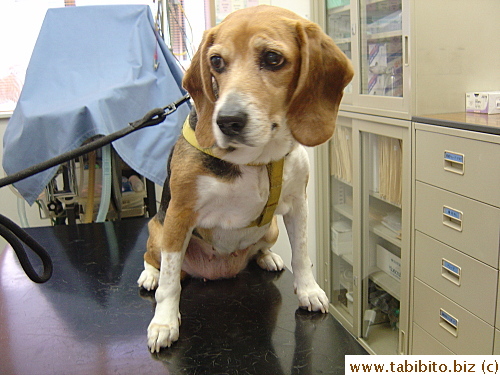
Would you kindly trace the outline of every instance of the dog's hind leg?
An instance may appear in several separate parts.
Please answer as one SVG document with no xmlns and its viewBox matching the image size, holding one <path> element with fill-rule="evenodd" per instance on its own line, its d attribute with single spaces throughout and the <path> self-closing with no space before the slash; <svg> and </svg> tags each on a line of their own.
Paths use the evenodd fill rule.
<svg viewBox="0 0 500 375">
<path fill-rule="evenodd" d="M 144 268 L 137 282 L 139 286 L 149 291 L 157 289 L 160 272 L 160 253 L 161 239 L 162 225 L 155 216 L 148 224 L 149 237 L 147 243 L 147 250 L 144 255 Z"/>
<path fill-rule="evenodd" d="M 277 222 L 277 218 L 278 217 L 274 216 L 269 228 L 264 237 L 255 245 L 259 247 L 259 252 L 257 253 L 256 260 L 259 266 L 263 269 L 270 271 L 280 271 L 284 269 L 284 263 L 282 259 L 278 254 L 271 252 L 270 248 L 274 245 L 277 240 L 279 232 Z"/>
</svg>

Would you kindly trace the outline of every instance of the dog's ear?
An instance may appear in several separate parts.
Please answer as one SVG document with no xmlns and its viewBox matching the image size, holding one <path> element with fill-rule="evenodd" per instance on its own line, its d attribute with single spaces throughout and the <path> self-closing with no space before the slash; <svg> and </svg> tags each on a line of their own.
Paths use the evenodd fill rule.
<svg viewBox="0 0 500 375">
<path fill-rule="evenodd" d="M 340 49 L 334 44 L 333 40 L 322 31 L 318 25 L 308 21 L 299 21 L 296 25 L 296 29 L 300 51 L 300 72 L 295 91 L 292 97 L 287 114 L 287 122 L 296 140 L 305 146 L 315 146 L 325 142 L 333 135 L 338 110 L 344 89 L 351 80 L 354 73 L 351 63 Z"/>
<path fill-rule="evenodd" d="M 182 82 L 183 86 L 190 94 L 194 102 L 198 118 L 195 134 L 200 146 L 206 148 L 213 146 L 215 141 L 212 129 L 212 120 L 216 98 L 213 90 L 212 77 L 207 52 L 209 48 L 213 43 L 214 37 L 214 28 L 205 32 L 199 48 L 193 57 L 190 67 L 187 69 Z"/>
</svg>

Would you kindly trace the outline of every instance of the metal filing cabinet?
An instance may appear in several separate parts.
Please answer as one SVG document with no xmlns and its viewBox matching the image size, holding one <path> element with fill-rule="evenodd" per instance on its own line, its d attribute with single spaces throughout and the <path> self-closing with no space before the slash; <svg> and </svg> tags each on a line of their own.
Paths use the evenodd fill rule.
<svg viewBox="0 0 500 375">
<path fill-rule="evenodd" d="M 461 126 L 462 130 L 453 128 L 453 123 L 432 120 L 426 125 L 421 118 L 414 125 L 413 233 L 412 241 L 413 261 L 413 281 L 411 301 L 411 313 L 412 327 L 410 350 L 411 354 L 500 354 L 499 284 L 500 186 L 500 136 L 496 134 L 497 129 L 492 128 L 493 132 L 471 131 L 480 129 Z M 469 119 L 484 119 L 487 123 L 487 118 L 470 115 Z"/>
</svg>

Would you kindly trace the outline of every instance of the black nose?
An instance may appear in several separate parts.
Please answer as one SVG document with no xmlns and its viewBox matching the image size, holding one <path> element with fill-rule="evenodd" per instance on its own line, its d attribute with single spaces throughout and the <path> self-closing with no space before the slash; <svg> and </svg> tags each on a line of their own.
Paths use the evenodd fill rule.
<svg viewBox="0 0 500 375">
<path fill-rule="evenodd" d="M 248 114 L 239 108 L 230 108 L 226 109 L 222 108 L 218 113 L 216 121 L 222 133 L 229 136 L 239 135 L 245 127 L 247 123 Z"/>
</svg>

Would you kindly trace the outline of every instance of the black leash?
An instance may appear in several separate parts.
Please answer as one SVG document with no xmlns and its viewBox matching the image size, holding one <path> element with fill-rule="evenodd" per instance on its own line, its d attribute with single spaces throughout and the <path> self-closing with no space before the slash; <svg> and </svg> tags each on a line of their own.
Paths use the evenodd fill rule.
<svg viewBox="0 0 500 375">
<path fill-rule="evenodd" d="M 63 163 L 100 148 L 129 134 L 143 128 L 159 124 L 163 122 L 167 116 L 176 111 L 178 107 L 190 99 L 189 93 L 187 95 L 163 108 L 157 108 L 150 111 L 141 119 L 131 123 L 127 127 L 109 135 L 101 137 L 78 148 L 1 179 L 0 180 L 0 188 L 9 185 Z M 20 227 L 5 216 L 0 214 L 0 235 L 11 245 L 15 252 L 26 275 L 33 281 L 37 283 L 43 283 L 49 280 L 52 275 L 53 269 L 52 261 L 46 250 L 33 238 Z M 37 274 L 32 265 L 28 257 L 24 247 L 23 242 L 29 248 L 42 260 L 43 270 L 41 275 Z"/>
</svg>

